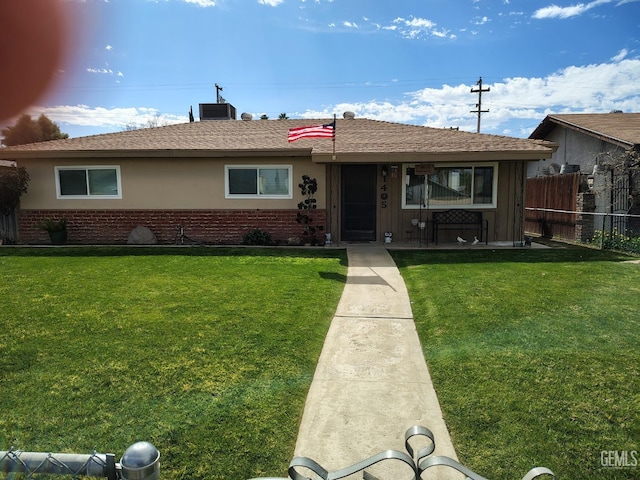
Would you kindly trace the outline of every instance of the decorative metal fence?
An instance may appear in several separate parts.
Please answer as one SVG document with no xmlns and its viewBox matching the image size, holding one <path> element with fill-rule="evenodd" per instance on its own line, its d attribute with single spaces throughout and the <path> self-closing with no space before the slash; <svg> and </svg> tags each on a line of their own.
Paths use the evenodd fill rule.
<svg viewBox="0 0 640 480">
<path fill-rule="evenodd" d="M 88 455 L 59 453 L 24 452 L 18 450 L 0 451 L 0 473 L 6 474 L 6 478 L 34 479 L 46 475 L 64 475 L 75 480 L 87 477 L 107 478 L 109 480 L 160 480 L 160 453 L 150 442 L 137 442 L 129 447 L 122 456 L 120 463 L 116 463 L 114 454 L 93 453 Z M 433 455 L 436 446 L 434 434 L 427 428 L 422 426 L 413 426 L 405 432 L 404 444 L 406 452 L 395 450 L 386 450 L 353 465 L 331 473 L 318 463 L 307 457 L 294 457 L 289 466 L 288 472 L 290 480 L 337 480 L 357 474 L 361 472 L 364 480 L 378 480 L 370 471 L 376 464 L 391 463 L 394 467 L 391 478 L 404 478 L 408 480 L 421 480 L 425 471 L 435 467 L 442 467 L 452 469 L 464 475 L 467 480 L 488 480 L 450 457 Z M 544 467 L 535 467 L 528 472 L 521 480 L 533 480 L 545 477 L 556 478 L 552 471 Z M 289 480 L 284 478 L 262 478 L 253 480 Z"/>
<path fill-rule="evenodd" d="M 610 231 L 626 232 L 627 228 L 627 219 L 625 216 L 629 211 L 629 195 L 630 191 L 629 184 L 629 179 L 628 175 L 614 175 L 612 171 L 611 186 L 611 213 L 617 215 L 611 218 L 611 227 Z"/>
<path fill-rule="evenodd" d="M 616 174 L 612 172 L 610 181 L 611 185 L 611 196 L 610 200 L 611 208 L 611 217 L 605 218 L 600 229 L 604 232 L 608 231 L 611 235 L 615 232 L 631 237 L 636 237 L 640 236 L 640 215 L 633 215 L 629 213 L 638 212 L 638 206 L 634 204 L 632 193 L 632 183 L 630 174 L 626 173 Z"/>
<path fill-rule="evenodd" d="M 422 479 L 424 472 L 435 467 L 442 467 L 452 469 L 464 475 L 467 480 L 487 480 L 486 478 L 472 471 L 452 458 L 444 456 L 431 456 L 435 450 L 435 441 L 433 433 L 427 428 L 422 426 L 413 426 L 405 432 L 405 452 L 397 450 L 387 450 L 366 459 L 358 463 L 340 470 L 330 472 L 317 462 L 307 457 L 296 457 L 291 461 L 288 472 L 290 480 L 337 480 L 357 474 L 361 472 L 364 480 L 378 480 L 371 472 L 371 468 L 384 462 L 393 463 L 394 467 L 391 478 L 397 479 L 416 480 Z M 555 479 L 555 474 L 547 468 L 543 467 L 532 468 L 521 480 L 532 480 L 545 477 Z M 284 478 L 262 478 L 252 480 L 288 480 Z"/>
</svg>

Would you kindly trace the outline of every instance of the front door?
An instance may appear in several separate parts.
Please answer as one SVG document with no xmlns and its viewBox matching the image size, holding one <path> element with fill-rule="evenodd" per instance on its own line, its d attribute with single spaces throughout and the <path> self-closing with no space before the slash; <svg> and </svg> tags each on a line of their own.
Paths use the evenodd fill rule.
<svg viewBox="0 0 640 480">
<path fill-rule="evenodd" d="M 377 169 L 376 165 L 341 165 L 341 197 L 342 201 L 341 216 L 341 240 L 346 241 L 376 241 L 376 195 Z"/>
</svg>

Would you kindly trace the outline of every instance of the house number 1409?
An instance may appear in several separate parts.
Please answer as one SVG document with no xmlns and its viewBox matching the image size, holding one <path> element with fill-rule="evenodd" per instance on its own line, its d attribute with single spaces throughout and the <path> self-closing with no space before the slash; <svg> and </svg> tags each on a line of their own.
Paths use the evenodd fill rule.
<svg viewBox="0 0 640 480">
<path fill-rule="evenodd" d="M 387 208 L 387 202 L 388 198 L 387 189 L 386 176 L 382 177 L 384 178 L 383 183 L 381 188 L 382 192 L 380 196 L 381 200 L 381 208 Z"/>
</svg>

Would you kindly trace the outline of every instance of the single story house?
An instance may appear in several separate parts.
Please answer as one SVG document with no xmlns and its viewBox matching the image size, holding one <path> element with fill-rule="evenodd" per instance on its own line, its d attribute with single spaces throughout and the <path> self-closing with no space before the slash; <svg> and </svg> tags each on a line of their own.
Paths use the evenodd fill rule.
<svg viewBox="0 0 640 480">
<path fill-rule="evenodd" d="M 640 215 L 640 113 L 626 113 L 616 112 L 596 114 L 558 114 L 548 115 L 533 132 L 529 138 L 533 140 L 551 141 L 559 146 L 550 159 L 529 163 L 528 175 L 530 178 L 580 172 L 583 176 L 593 200 L 585 203 L 591 205 L 583 207 L 583 211 L 597 214 L 590 220 L 593 225 L 592 230 L 608 230 L 614 226 L 620 232 L 638 231 L 640 226 L 637 218 L 625 218 L 621 215 Z M 547 197 L 552 199 L 561 197 L 564 192 L 557 191 Z M 584 237 L 575 239 L 585 241 Z"/>
<path fill-rule="evenodd" d="M 553 143 L 356 118 L 349 112 L 335 122 L 335 141 L 330 138 L 304 138 L 289 143 L 289 129 L 333 122 L 329 120 L 253 120 L 243 113 L 242 120 L 228 118 L 45 142 L 0 149 L 0 159 L 13 160 L 28 170 L 31 181 L 18 210 L 19 244 L 48 243 L 46 234 L 37 227 L 44 218 L 67 219 L 69 244 L 126 244 L 130 232 L 137 226 L 148 227 L 162 244 L 174 243 L 179 225 L 190 239 L 213 244 L 238 244 L 245 234 L 256 228 L 269 232 L 273 239 L 283 243 L 304 233 L 302 226 L 295 221 L 299 203 L 304 199 L 298 186 L 304 174 L 318 181 L 314 221 L 322 230 L 322 241 L 329 232 L 333 241 L 406 241 L 413 239 L 430 240 L 433 212 L 456 209 L 479 212 L 488 223 L 485 241 L 512 241 L 524 239 L 523 218 L 527 163 L 553 157 Z M 456 241 L 457 230 L 441 232 L 439 242 Z M 465 233 L 473 239 L 473 231 Z"/>
<path fill-rule="evenodd" d="M 530 162 L 528 169 L 528 176 L 533 177 L 552 174 L 578 172 L 590 174 L 601 165 L 608 163 L 630 151 L 640 151 L 640 113 L 631 113 L 614 112 L 597 114 L 549 114 L 530 135 L 530 139 L 551 141 L 559 146 L 550 160 L 542 159 L 537 162 Z"/>
</svg>

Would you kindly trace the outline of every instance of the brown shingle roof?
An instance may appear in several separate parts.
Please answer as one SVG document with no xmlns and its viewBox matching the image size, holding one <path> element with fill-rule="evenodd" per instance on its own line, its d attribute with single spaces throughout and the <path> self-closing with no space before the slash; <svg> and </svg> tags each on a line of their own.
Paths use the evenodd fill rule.
<svg viewBox="0 0 640 480">
<path fill-rule="evenodd" d="M 288 144 L 287 135 L 289 128 L 326 123 L 332 120 L 258 120 L 250 121 L 216 120 L 204 121 L 45 142 L 0 149 L 0 158 L 59 157 L 64 155 L 79 156 L 132 155 L 135 151 L 142 156 L 217 156 L 258 152 L 298 155 L 312 155 L 317 159 L 324 156 L 330 162 L 333 147 L 331 139 L 303 139 Z M 336 130 L 336 153 L 344 159 L 344 155 L 369 156 L 408 154 L 421 154 L 444 159 L 461 159 L 490 157 L 500 153 L 500 158 L 525 159 L 551 158 L 553 144 L 540 141 L 417 126 L 364 119 L 338 119 Z"/>
<path fill-rule="evenodd" d="M 566 114 L 548 115 L 530 136 L 531 139 L 543 139 L 558 125 L 573 129 L 627 148 L 640 147 L 640 113 L 605 113 L 603 114 Z"/>
</svg>

